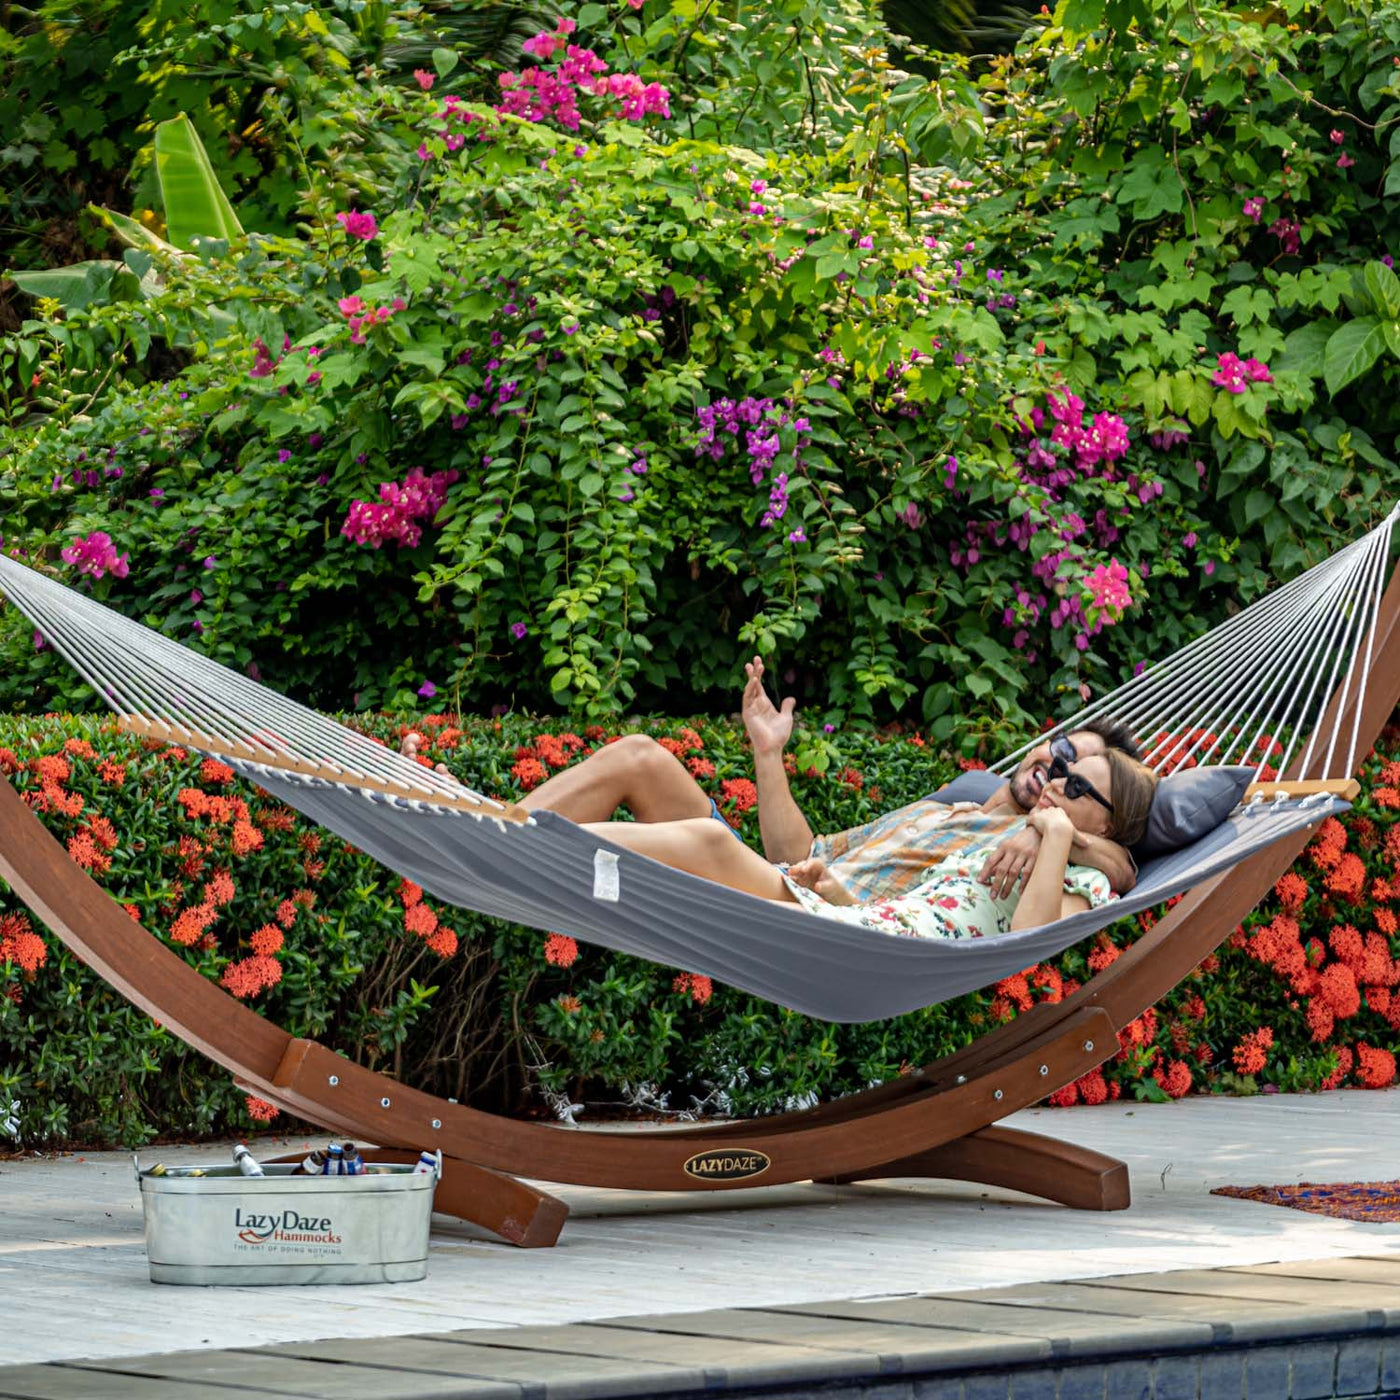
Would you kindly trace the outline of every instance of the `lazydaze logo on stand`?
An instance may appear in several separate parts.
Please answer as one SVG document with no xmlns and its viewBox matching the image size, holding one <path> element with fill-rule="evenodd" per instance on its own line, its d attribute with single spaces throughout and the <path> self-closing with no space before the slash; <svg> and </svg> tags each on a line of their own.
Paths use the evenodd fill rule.
<svg viewBox="0 0 1400 1400">
<path fill-rule="evenodd" d="M 268 1244 L 289 1245 L 336 1246 L 343 1243 L 342 1235 L 334 1233 L 332 1217 L 307 1217 L 292 1209 L 276 1213 L 247 1212 L 236 1206 L 233 1223 L 239 1241 L 246 1245 L 259 1246 Z"/>
<path fill-rule="evenodd" d="M 762 1174 L 771 1166 L 771 1160 L 765 1153 L 755 1150 L 713 1150 L 696 1154 L 685 1161 L 682 1169 L 690 1176 L 698 1179 L 725 1180 L 741 1179 Z"/>
</svg>

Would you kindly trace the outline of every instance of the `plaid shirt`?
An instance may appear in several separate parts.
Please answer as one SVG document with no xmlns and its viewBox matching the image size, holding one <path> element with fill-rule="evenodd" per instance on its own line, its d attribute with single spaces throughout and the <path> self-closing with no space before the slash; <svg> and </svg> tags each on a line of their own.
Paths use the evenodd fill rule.
<svg viewBox="0 0 1400 1400">
<path fill-rule="evenodd" d="M 989 815 L 973 804 L 946 804 L 922 799 L 854 829 L 815 838 L 809 855 L 825 862 L 831 874 L 860 902 L 896 897 L 909 891 L 925 878 L 931 865 L 953 854 L 985 855 L 1005 837 L 1024 828 L 1025 817 L 1016 815 Z"/>
</svg>

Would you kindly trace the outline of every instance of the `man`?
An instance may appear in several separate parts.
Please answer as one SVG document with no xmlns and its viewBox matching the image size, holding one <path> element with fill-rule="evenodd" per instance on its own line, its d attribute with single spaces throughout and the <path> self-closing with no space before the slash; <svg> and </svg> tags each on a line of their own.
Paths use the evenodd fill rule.
<svg viewBox="0 0 1400 1400">
<path fill-rule="evenodd" d="M 764 664 L 757 656 L 747 667 L 742 713 L 754 753 L 760 833 L 766 858 L 778 864 L 817 858 L 858 901 L 897 895 L 914 885 L 925 866 L 956 852 L 986 853 L 981 879 L 1001 897 L 1030 875 L 1041 837 L 1028 826 L 1010 837 L 1004 833 L 1035 804 L 1056 756 L 1072 761 L 1116 746 L 1132 757 L 1140 756 L 1125 726 L 1099 721 L 1033 748 L 1014 774 L 986 803 L 950 806 L 926 798 L 846 832 L 815 837 L 790 791 L 782 755 L 791 736 L 795 701 L 790 696 L 775 707 L 763 687 Z M 647 735 L 629 734 L 546 780 L 521 800 L 523 808 L 551 810 L 577 823 L 605 822 L 624 804 L 639 822 L 667 822 L 721 814 L 680 760 Z M 1075 837 L 1070 859 L 1105 872 L 1115 893 L 1124 894 L 1135 884 L 1136 870 L 1124 849 L 1103 837 Z M 406 754 L 415 754 L 421 737 L 410 733 L 401 746 Z"/>
</svg>

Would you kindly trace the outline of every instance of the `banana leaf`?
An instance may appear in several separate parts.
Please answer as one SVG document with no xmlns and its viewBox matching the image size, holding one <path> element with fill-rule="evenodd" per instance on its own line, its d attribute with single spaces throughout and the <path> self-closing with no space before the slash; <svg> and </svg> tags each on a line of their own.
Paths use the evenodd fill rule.
<svg viewBox="0 0 1400 1400">
<path fill-rule="evenodd" d="M 157 173 L 162 190 L 169 241 L 179 249 L 190 249 L 197 238 L 235 239 L 243 235 L 243 230 L 215 175 L 205 150 L 192 123 L 183 112 L 157 125 L 154 144 Z"/>
<path fill-rule="evenodd" d="M 86 261 L 60 268 L 28 271 L 11 270 L 5 274 L 24 292 L 36 298 L 53 298 L 66 310 L 78 310 L 94 304 L 144 298 L 146 291 L 134 269 L 114 260 L 101 259 Z"/>
</svg>

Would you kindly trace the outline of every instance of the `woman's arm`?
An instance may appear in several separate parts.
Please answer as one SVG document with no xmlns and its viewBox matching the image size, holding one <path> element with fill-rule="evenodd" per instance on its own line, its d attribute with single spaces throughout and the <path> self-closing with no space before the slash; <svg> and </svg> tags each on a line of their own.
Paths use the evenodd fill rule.
<svg viewBox="0 0 1400 1400">
<path fill-rule="evenodd" d="M 1011 931 L 1036 928 L 1088 908 L 1089 902 L 1082 896 L 1065 894 L 1063 884 L 1075 837 L 1075 829 L 1069 817 L 1057 808 L 1033 810 L 1028 820 L 1042 836 L 1041 845 L 1032 871 L 1011 920 Z"/>
</svg>

